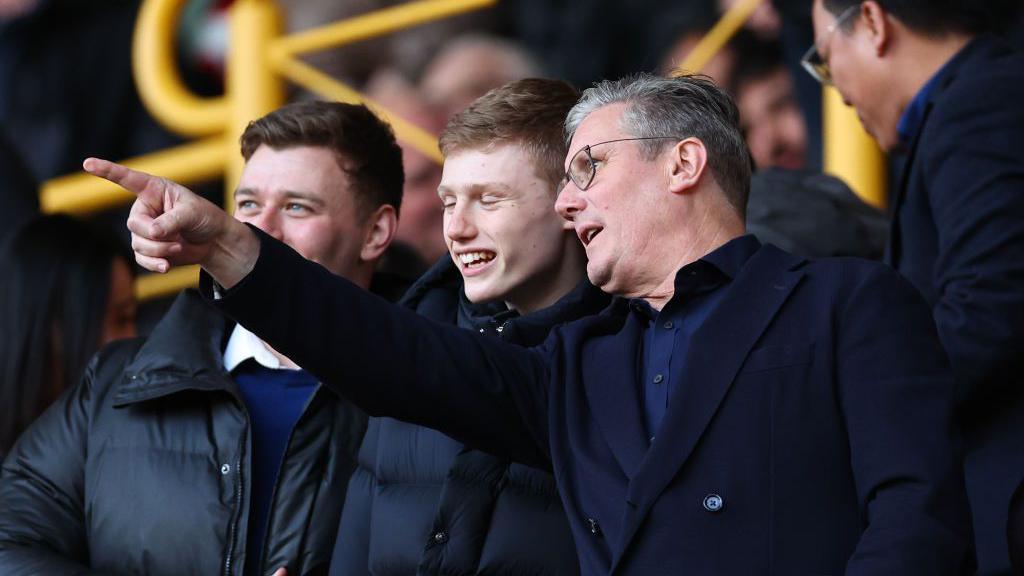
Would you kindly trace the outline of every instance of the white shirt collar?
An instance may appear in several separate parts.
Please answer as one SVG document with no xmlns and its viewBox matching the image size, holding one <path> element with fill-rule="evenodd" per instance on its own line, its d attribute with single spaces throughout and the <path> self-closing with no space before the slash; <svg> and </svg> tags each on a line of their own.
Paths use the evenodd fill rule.
<svg viewBox="0 0 1024 576">
<path fill-rule="evenodd" d="M 257 336 L 238 324 L 233 330 L 226 347 L 223 358 L 224 367 L 229 372 L 233 371 L 236 367 L 244 361 L 251 358 L 264 367 L 272 369 L 287 369 L 289 366 L 283 366 L 280 361 Z"/>
</svg>

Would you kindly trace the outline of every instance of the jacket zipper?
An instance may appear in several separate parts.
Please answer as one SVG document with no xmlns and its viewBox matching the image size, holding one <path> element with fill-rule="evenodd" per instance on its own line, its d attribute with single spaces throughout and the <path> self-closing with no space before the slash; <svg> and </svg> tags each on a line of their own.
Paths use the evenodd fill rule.
<svg viewBox="0 0 1024 576">
<path fill-rule="evenodd" d="M 239 450 L 235 469 L 236 473 L 235 488 L 235 508 L 231 524 L 229 530 L 230 540 L 224 567 L 224 576 L 231 576 L 231 572 L 233 561 L 233 555 L 237 545 L 238 523 L 241 515 L 241 511 L 243 488 L 243 482 L 241 462 L 241 456 L 244 452 L 245 446 L 246 435 L 242 435 L 239 444 Z"/>
</svg>

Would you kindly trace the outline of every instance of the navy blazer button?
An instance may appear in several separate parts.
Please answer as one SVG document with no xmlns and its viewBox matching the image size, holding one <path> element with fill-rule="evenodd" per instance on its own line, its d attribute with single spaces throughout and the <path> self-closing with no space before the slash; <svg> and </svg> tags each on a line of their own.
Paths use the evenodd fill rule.
<svg viewBox="0 0 1024 576">
<path fill-rule="evenodd" d="M 597 536 L 601 536 L 602 532 L 600 526 L 596 520 L 592 518 L 588 518 L 586 521 L 590 531 L 592 535 Z"/>
<path fill-rule="evenodd" d="M 231 469 L 231 465 L 224 463 L 221 467 L 220 471 L 222 475 L 226 475 L 230 473 Z"/>
<path fill-rule="evenodd" d="M 708 511 L 714 513 L 720 512 L 724 505 L 723 499 L 718 494 L 710 494 L 704 497 L 703 504 L 704 508 Z"/>
<path fill-rule="evenodd" d="M 437 532 L 433 535 L 434 541 L 438 544 L 444 544 L 448 541 L 448 537 L 447 533 L 443 530 Z"/>
</svg>

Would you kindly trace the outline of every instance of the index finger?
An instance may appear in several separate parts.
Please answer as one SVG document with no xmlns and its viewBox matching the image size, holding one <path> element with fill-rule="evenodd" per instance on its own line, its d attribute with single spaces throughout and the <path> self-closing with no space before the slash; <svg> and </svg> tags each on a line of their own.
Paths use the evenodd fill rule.
<svg viewBox="0 0 1024 576">
<path fill-rule="evenodd" d="M 168 183 L 165 179 L 142 172 L 131 169 L 123 165 L 97 158 L 87 158 L 83 163 L 83 168 L 86 172 L 105 179 L 129 191 L 146 201 L 158 206 L 162 203 L 162 197 Z"/>
</svg>

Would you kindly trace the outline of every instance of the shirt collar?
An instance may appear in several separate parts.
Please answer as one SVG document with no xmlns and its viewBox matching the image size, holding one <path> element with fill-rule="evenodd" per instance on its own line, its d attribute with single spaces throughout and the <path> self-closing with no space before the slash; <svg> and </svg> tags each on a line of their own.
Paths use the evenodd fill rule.
<svg viewBox="0 0 1024 576">
<path fill-rule="evenodd" d="M 705 262 L 711 264 L 730 279 L 736 278 L 750 257 L 762 246 L 754 235 L 747 234 L 731 240 L 706 255 L 697 261 L 681 268 L 676 274 L 676 286 L 679 286 L 681 280 L 684 276 L 684 272 L 699 262 Z"/>
<path fill-rule="evenodd" d="M 675 288 L 672 302 L 680 295 L 686 298 L 688 294 L 703 294 L 735 278 L 740 272 L 747 261 L 762 245 L 751 233 L 733 239 L 699 259 L 684 266 L 677 271 L 675 278 Z M 630 302 L 630 308 L 645 315 L 649 319 L 657 317 L 658 313 L 643 298 L 632 298 Z"/>
<path fill-rule="evenodd" d="M 946 73 L 966 50 L 966 46 L 939 68 L 922 87 L 908 105 L 902 114 L 897 125 L 897 131 L 900 142 L 903 146 L 910 146 L 915 135 L 920 129 L 924 121 L 927 107 L 932 95 L 940 83 L 941 79 L 945 77 Z"/>
<path fill-rule="evenodd" d="M 224 367 L 229 373 L 247 359 L 252 359 L 265 368 L 274 369 L 280 369 L 285 368 L 278 359 L 257 336 L 240 325 L 236 325 L 227 343 L 223 358 Z"/>
</svg>

